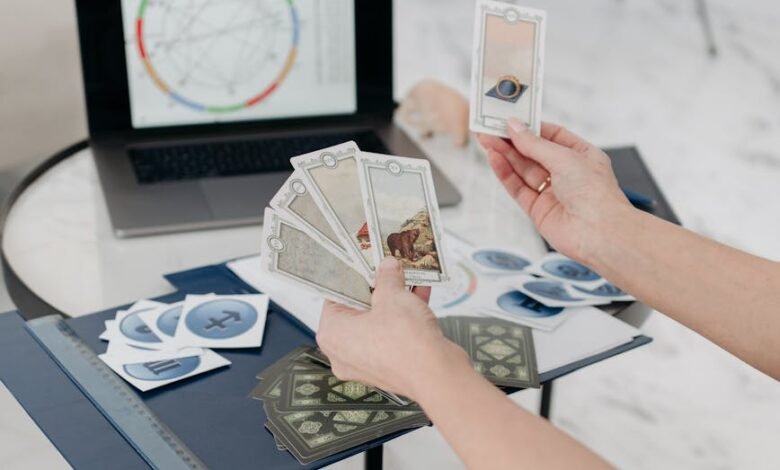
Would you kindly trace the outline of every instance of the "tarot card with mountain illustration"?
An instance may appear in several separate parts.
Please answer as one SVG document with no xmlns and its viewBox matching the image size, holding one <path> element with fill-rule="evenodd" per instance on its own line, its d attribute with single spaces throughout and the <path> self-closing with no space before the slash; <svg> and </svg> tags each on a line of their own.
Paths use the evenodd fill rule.
<svg viewBox="0 0 780 470">
<path fill-rule="evenodd" d="M 363 152 L 358 160 L 358 171 L 367 219 L 368 237 L 375 242 L 371 245 L 375 263 L 379 263 L 385 256 L 393 256 L 398 259 L 404 270 L 407 285 L 433 285 L 449 281 L 449 267 L 444 257 L 442 234 L 443 230 L 429 162 L 421 159 L 382 155 Z"/>
</svg>

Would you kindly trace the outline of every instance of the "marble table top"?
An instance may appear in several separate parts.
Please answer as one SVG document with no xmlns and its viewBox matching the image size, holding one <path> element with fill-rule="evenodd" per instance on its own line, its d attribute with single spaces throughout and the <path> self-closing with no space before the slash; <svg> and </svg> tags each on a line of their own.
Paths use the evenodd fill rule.
<svg viewBox="0 0 780 470">
<path fill-rule="evenodd" d="M 780 260 L 780 211 L 772 201 L 780 201 L 780 6 L 769 0 L 707 1 L 717 55 L 711 57 L 695 1 L 529 0 L 521 4 L 547 9 L 549 17 L 545 72 L 544 119 L 564 124 L 600 146 L 635 144 L 685 226 L 702 234 L 770 259 Z M 777 468 L 780 458 L 780 385 L 663 315 L 654 314 L 643 329 L 656 340 L 650 345 L 604 362 L 557 381 L 554 422 L 620 468 Z M 2 247 L 15 272 L 45 300 L 67 313 L 76 315 L 171 291 L 161 274 L 258 252 L 260 227 L 248 227 L 123 240 L 113 237 L 92 161 L 87 151 L 56 166 L 21 196 L 9 215 Z M 467 93 L 471 58 L 470 48 L 473 0 L 396 0 L 396 93 L 399 98 L 419 79 L 436 78 Z M 464 192 L 464 203 L 444 212 L 445 224 L 477 243 L 495 243 L 510 240 L 535 255 L 543 246 L 525 217 L 493 182 L 483 159 L 471 148 L 455 150 L 442 138 L 423 142 L 423 147 Z M 426 468 L 442 461 L 458 468 L 437 433 L 414 433 L 417 437 L 390 444 L 385 454 L 389 468 Z M 409 452 L 409 448 L 437 449 L 430 452 Z M 430 448 L 421 447 L 421 439 L 430 439 Z"/>
</svg>

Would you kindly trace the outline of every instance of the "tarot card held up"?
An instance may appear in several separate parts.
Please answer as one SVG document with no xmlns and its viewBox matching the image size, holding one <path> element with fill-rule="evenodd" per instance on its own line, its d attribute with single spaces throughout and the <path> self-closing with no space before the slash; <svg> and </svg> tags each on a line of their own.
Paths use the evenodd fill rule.
<svg viewBox="0 0 780 470">
<path fill-rule="evenodd" d="M 367 220 L 368 234 L 376 263 L 387 256 L 394 256 L 399 260 L 404 270 L 407 285 L 430 285 L 449 281 L 448 267 L 442 254 L 444 252 L 441 221 L 429 162 L 421 159 L 381 155 L 363 152 L 358 160 L 359 176 Z"/>
<path fill-rule="evenodd" d="M 472 67 L 470 117 L 470 129 L 476 132 L 506 137 L 506 119 L 513 117 L 523 120 L 538 136 L 541 126 L 541 112 L 543 67 L 546 15 L 544 11 L 525 8 L 505 3 L 487 0 L 478 0 L 476 7 Z"/>
</svg>

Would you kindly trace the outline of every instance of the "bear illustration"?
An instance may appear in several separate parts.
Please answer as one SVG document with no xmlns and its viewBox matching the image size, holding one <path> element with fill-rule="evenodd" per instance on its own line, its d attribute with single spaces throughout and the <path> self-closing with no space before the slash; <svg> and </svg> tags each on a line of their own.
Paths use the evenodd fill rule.
<svg viewBox="0 0 780 470">
<path fill-rule="evenodd" d="M 396 256 L 396 251 L 399 251 L 400 257 L 411 261 L 415 261 L 414 244 L 420 233 L 419 229 L 413 229 L 391 234 L 387 237 L 387 244 L 392 256 Z"/>
</svg>

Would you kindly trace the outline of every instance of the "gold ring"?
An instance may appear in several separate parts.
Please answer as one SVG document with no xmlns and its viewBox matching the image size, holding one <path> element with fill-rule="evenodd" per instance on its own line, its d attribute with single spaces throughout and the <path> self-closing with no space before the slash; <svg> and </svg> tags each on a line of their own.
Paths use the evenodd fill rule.
<svg viewBox="0 0 780 470">
<path fill-rule="evenodd" d="M 537 193 L 541 194 L 551 183 L 551 178 L 549 175 L 542 184 L 538 187 L 537 192 Z"/>
<path fill-rule="evenodd" d="M 495 90 L 496 94 L 500 97 L 504 99 L 513 99 L 521 93 L 522 89 L 520 81 L 515 77 L 511 75 L 507 75 L 499 78 L 496 85 Z M 514 86 L 514 92 L 510 94 L 506 94 L 502 92 L 499 85 L 504 81 L 510 81 Z"/>
</svg>

